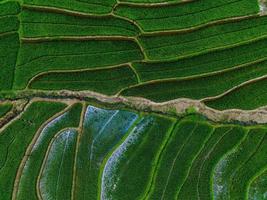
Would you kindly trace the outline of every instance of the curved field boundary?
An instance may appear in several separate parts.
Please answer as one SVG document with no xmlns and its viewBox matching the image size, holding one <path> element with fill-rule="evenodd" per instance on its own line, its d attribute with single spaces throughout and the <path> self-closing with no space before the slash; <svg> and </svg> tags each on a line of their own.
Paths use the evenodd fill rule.
<svg viewBox="0 0 267 200">
<path fill-rule="evenodd" d="M 147 2 L 145 1 L 147 0 L 140 1 L 142 0 L 118 0 L 116 6 L 121 5 L 133 6 L 148 7 L 156 7 L 169 5 L 186 4 L 192 2 L 197 1 L 199 0 L 155 0 Z"/>
<path fill-rule="evenodd" d="M 18 187 L 18 191 L 15 199 L 19 200 L 27 198 L 27 195 L 37 199 L 36 192 L 33 187 L 28 187 L 28 185 L 36 185 L 36 180 L 38 176 L 39 170 L 42 164 L 42 159 L 45 154 L 47 146 L 49 145 L 49 142 L 52 138 L 58 131 L 67 127 L 78 127 L 80 114 L 81 110 L 81 104 L 77 103 L 77 104 L 70 105 L 68 110 L 61 115 L 55 118 L 45 126 L 40 134 L 33 147 L 31 152 L 27 155 L 30 155 L 27 160 L 24 166 Z"/>
<path fill-rule="evenodd" d="M 236 25 L 234 32 L 242 30 L 243 34 L 244 30 L 249 35 L 241 34 L 238 38 L 244 39 L 233 40 L 221 45 L 215 45 L 211 48 L 203 49 L 196 48 L 190 53 L 186 53 L 182 56 L 175 56 L 165 61 L 169 62 L 173 59 L 179 61 L 183 58 L 195 58 L 199 55 L 216 52 L 225 49 L 230 49 L 254 42 L 259 42 L 266 37 L 263 31 L 256 34 L 256 30 L 253 24 L 247 26 L 245 22 L 261 21 L 260 25 L 264 25 L 264 20 L 267 16 L 260 16 L 258 2 L 255 0 L 247 2 L 247 0 L 232 0 L 212 2 L 189 1 L 155 1 L 148 3 L 140 1 L 136 1 L 92 2 L 88 4 L 82 1 L 74 2 L 72 6 L 58 1 L 51 1 L 45 2 L 27 0 L 21 3 L 13 2 L 3 3 L 1 10 L 1 16 L 4 20 L 15 19 L 21 22 L 18 29 L 14 34 L 19 33 L 19 38 L 20 46 L 16 61 L 16 70 L 14 70 L 13 90 L 21 90 L 31 84 L 31 81 L 38 77 L 51 72 L 84 71 L 89 68 L 94 69 L 102 67 L 105 68 L 110 68 L 117 65 L 128 64 L 135 75 L 138 83 L 142 83 L 142 77 L 135 67 L 135 63 L 140 62 L 150 62 L 151 60 L 148 49 L 145 46 L 144 38 L 156 38 L 160 36 L 164 39 L 177 34 L 183 37 L 201 33 L 208 33 L 208 36 L 227 36 L 222 34 L 233 32 L 232 29 L 222 30 L 218 27 L 228 27 L 227 25 Z M 85 20 L 93 20 L 88 24 L 95 25 L 102 24 L 104 19 L 114 19 L 110 25 L 117 20 L 121 22 L 120 27 L 133 31 L 133 36 L 120 35 L 120 30 L 113 35 L 105 32 L 97 34 L 89 31 L 87 34 L 80 36 L 75 35 L 75 29 L 71 28 L 67 31 L 66 35 L 53 35 L 53 29 L 47 29 L 33 28 L 35 22 L 57 24 L 55 16 L 60 18 L 58 25 L 70 18 L 71 20 L 68 24 L 76 21 L 84 25 Z M 189 19 L 197 15 L 201 16 L 195 25 L 190 19 L 180 24 L 191 27 L 180 28 L 176 27 L 167 30 L 156 30 L 161 25 L 158 21 L 155 25 L 153 19 L 166 20 L 165 25 L 171 26 L 175 25 L 175 20 Z M 80 42 L 80 46 L 89 41 L 100 42 L 92 46 L 92 51 L 95 53 L 94 47 L 102 44 L 97 55 L 88 54 L 88 49 L 84 52 L 80 52 L 84 47 L 75 49 L 72 42 Z M 188 77 L 179 77 L 188 79 L 225 72 L 223 70 L 216 69 L 198 74 L 188 75 Z M 114 58 L 117 45 L 126 46 L 135 45 L 136 47 L 116 52 L 117 58 Z M 220 13 L 213 16 L 204 15 L 211 9 L 222 9 Z M 71 46 L 71 51 L 63 54 L 54 53 L 50 55 L 50 52 L 64 51 L 66 43 Z M 242 8 L 238 12 L 234 12 L 235 8 L 228 12 L 228 8 L 236 4 L 242 4 Z M 160 49 L 153 59 L 162 62 L 163 51 Z M 100 50 L 105 48 L 104 42 L 109 41 L 111 45 L 107 49 L 112 47 L 113 51 L 107 52 Z M 34 58 L 26 52 L 35 47 L 37 55 Z M 34 19 L 31 24 L 31 12 L 36 16 L 42 16 L 40 20 Z M 37 37 L 28 37 L 27 32 L 31 33 L 31 29 L 35 31 Z M 174 81 L 175 77 L 167 77 L 159 78 L 165 81 Z M 188 97 L 178 97 L 170 95 L 164 102 L 174 99 Z M 261 58 L 255 58 L 254 61 L 246 62 L 246 64 L 260 62 Z M 97 7 L 93 12 L 87 9 L 89 5 Z M 125 88 L 130 89 L 139 84 L 130 84 Z M 123 42 L 130 41 L 126 44 L 115 44 L 115 41 Z M 143 28 L 147 26 L 155 30 L 149 31 Z M 152 78 L 151 83 L 159 81 L 158 78 Z M 122 86 L 116 96 L 118 96 L 124 90 Z M 93 90 L 86 88 L 85 90 L 100 92 L 100 90 Z M 205 97 L 200 99 L 201 102 L 205 102 Z M 11 31 L 14 23 L 10 23 Z M 198 42 L 195 37 L 193 37 L 194 42 Z M 257 35 L 249 36 L 252 32 Z M 199 23 L 202 19 L 206 23 Z M 219 94 L 212 94 L 208 96 L 215 96 Z M 29 23 L 25 29 L 22 28 L 28 23 Z M 90 48 L 93 43 L 87 44 Z M 103 58 L 106 56 L 110 57 L 110 59 Z M 162 87 L 162 81 L 158 88 Z M 245 64 L 240 63 L 237 67 Z M 56 88 L 59 89 L 69 89 L 67 88 Z M 147 24 L 147 20 L 152 22 Z M 234 39 L 230 36 L 229 40 Z M 163 48 L 164 44 L 159 45 Z M 207 17 L 201 18 L 202 15 Z M 49 67 L 46 63 L 50 63 Z M 241 83 L 237 83 L 234 87 Z M 43 48 L 47 45 L 48 48 Z"/>
<path fill-rule="evenodd" d="M 192 123 L 192 128 L 195 133 L 190 136 L 190 131 L 182 129 L 180 131 L 185 131 L 183 135 L 188 136 L 186 141 L 175 137 L 176 130 L 179 123 L 175 123 L 175 119 L 164 116 L 158 115 L 159 120 L 154 124 L 152 123 L 148 125 L 157 127 L 159 122 L 166 127 L 166 123 L 159 119 L 167 118 L 171 122 L 167 131 L 158 135 L 165 140 L 159 140 L 160 144 L 155 150 L 157 152 L 153 161 L 149 162 L 147 166 L 151 164 L 151 168 L 146 185 L 140 197 L 142 199 L 150 199 L 151 194 L 158 188 L 156 179 L 163 175 L 160 171 L 162 165 L 166 164 L 171 166 L 171 163 L 165 162 L 163 158 L 172 155 L 171 158 L 179 163 L 188 162 L 188 169 L 183 168 L 184 165 L 179 165 L 179 173 L 175 172 L 170 176 L 165 176 L 169 181 L 168 186 L 163 187 L 162 199 L 170 197 L 184 191 L 185 183 L 191 177 L 191 172 L 197 169 L 196 179 L 194 179 L 197 184 L 197 194 L 199 194 L 199 199 L 209 199 L 208 195 L 213 195 L 212 191 L 208 191 L 207 185 L 212 185 L 211 176 L 214 172 L 214 165 L 217 165 L 219 158 L 224 157 L 223 155 L 228 153 L 233 148 L 238 149 L 241 143 L 230 148 L 227 148 L 233 144 L 228 142 L 230 138 L 235 143 L 242 135 L 237 130 L 242 129 L 237 125 L 226 125 L 216 124 L 207 120 L 202 117 L 193 115 L 181 119 Z M 67 130 L 75 130 L 77 134 L 76 148 L 73 151 L 73 167 L 71 167 L 72 174 L 69 178 L 71 181 L 71 187 L 69 191 L 70 199 L 75 199 L 76 187 L 73 186 L 77 183 L 77 167 L 81 164 L 77 157 L 79 144 L 87 138 L 81 138 L 85 126 L 84 121 L 88 114 L 85 114 L 85 102 L 83 102 L 83 111 L 79 114 L 77 122 L 77 128 L 69 127 L 63 129 L 56 133 L 48 142 L 44 153 L 44 157 L 41 161 L 37 179 L 36 190 L 39 199 L 44 199 L 40 192 L 40 186 L 41 176 L 44 172 L 44 166 L 47 162 L 48 156 L 54 140 L 63 132 Z M 100 198 L 100 194 L 102 189 L 103 179 L 106 179 L 105 170 L 109 160 L 128 139 L 130 132 L 134 131 L 136 125 L 142 117 L 148 115 L 142 113 L 137 121 L 127 128 L 127 132 L 116 145 L 111 148 L 105 156 L 100 167 L 100 172 L 94 181 L 97 186 L 98 193 L 93 198 Z M 26 154 L 30 155 L 30 151 L 37 142 L 37 140 L 40 136 L 40 130 L 43 130 L 44 126 L 61 114 L 67 112 L 76 102 L 73 100 L 66 104 L 64 109 L 45 122 L 41 124 L 33 138 L 27 147 Z M 139 162 L 135 161 L 137 155 L 141 155 L 140 159 L 144 154 L 138 147 L 128 151 L 129 146 L 125 145 L 125 152 L 128 152 L 129 157 L 128 162 L 134 162 L 138 167 Z M 220 132 L 218 140 L 210 141 L 213 136 L 213 128 L 228 127 L 233 130 L 226 132 Z M 243 129 L 248 130 L 255 130 L 246 134 L 252 137 L 256 134 L 260 133 L 257 128 L 264 129 L 265 126 L 254 125 Z M 177 157 L 177 154 L 168 153 L 170 149 L 170 145 L 174 147 L 173 143 L 179 142 L 183 143 Z M 114 117 L 117 113 L 114 111 L 107 111 L 109 114 L 104 121 L 99 124 L 105 127 Z M 140 138 L 141 144 L 145 149 L 149 147 L 142 145 L 146 141 L 154 143 L 153 139 L 145 137 L 147 132 Z M 121 175 L 116 173 L 115 176 L 124 177 L 125 173 L 131 172 L 131 166 L 125 168 L 124 166 L 122 171 L 118 171 Z M 21 199 L 17 196 L 18 188 L 18 182 L 15 181 L 13 189 L 13 199 Z M 17 171 L 16 180 L 21 176 L 22 168 L 26 163 L 22 160 Z M 103 144 L 110 139 L 105 137 L 99 129 L 95 136 L 99 139 L 99 134 L 101 135 Z M 263 168 L 249 179 L 249 185 L 254 179 L 267 168 Z M 181 190 L 169 190 L 179 182 Z M 102 147 L 94 143 L 94 153 L 99 151 Z M 89 116 L 93 119 L 95 114 L 92 109 Z M 184 177 L 183 179 L 172 179 L 176 175 Z M 121 188 L 126 187 L 126 184 L 118 184 L 117 187 Z M 120 154 L 116 153 L 122 160 L 124 153 Z M 130 190 L 123 190 L 127 196 Z M 119 119 L 123 121 L 128 119 L 123 117 Z M 131 176 L 133 182 L 137 176 Z M 90 120 L 89 124 L 94 123 L 94 120 Z M 154 133 L 161 130 L 151 130 Z M 176 166 L 171 169 L 177 171 Z M 236 170 L 240 169 L 245 167 L 237 167 Z M 144 152 L 149 153 L 150 148 Z M 197 131 L 194 127 L 198 124 Z M 186 161 L 189 156 L 191 161 Z M 211 133 L 205 133 L 208 129 Z M 206 139 L 202 138 L 204 133 Z M 195 155 L 191 155 L 193 150 Z M 145 168 L 141 164 L 141 169 Z M 189 196 L 194 194 L 192 191 Z M 53 102 L 58 100 L 54 98 Z M 200 169 L 196 167 L 200 165 Z M 226 133 L 229 136 L 225 137 Z M 261 154 L 257 153 L 257 156 Z"/>
<path fill-rule="evenodd" d="M 63 103 L 52 103 L 48 104 L 47 102 L 36 102 L 31 104 L 21 117 L 1 132 L 1 145 L 0 147 L 2 152 L 1 161 L 1 181 L 0 186 L 5 188 L 6 193 L 2 194 L 4 198 L 11 198 L 14 184 L 14 181 L 16 181 L 17 172 L 21 163 L 21 161 L 24 157 L 28 147 L 34 137 L 34 135 L 41 125 L 45 121 L 49 118 L 56 113 L 61 111 L 65 106 Z M 21 130 L 18 132 L 13 132 L 14 128 L 16 130 Z"/>
<path fill-rule="evenodd" d="M 47 162 L 48 156 L 53 143 L 57 137 L 58 138 L 64 131 L 73 130 L 78 130 L 76 129 L 71 128 L 73 127 L 69 127 L 62 129 L 62 130 L 55 134 L 55 135 L 51 141 L 50 142 L 48 147 L 44 158 L 42 164 L 37 180 L 36 189 L 37 194 L 38 198 L 38 199 L 43 200 L 45 200 L 42 197 L 40 189 L 40 180 L 44 170 L 46 162 Z"/>
<path fill-rule="evenodd" d="M 217 96 L 205 99 L 203 101 L 206 105 L 212 108 L 221 110 L 230 109 L 237 107 L 244 110 L 250 110 L 265 106 L 266 105 L 265 90 L 264 92 L 266 81 L 267 75 L 264 75 L 264 76 L 253 79 L 245 82 Z M 250 104 L 246 104 L 247 98 L 257 99 L 259 100 L 255 102 L 249 100 Z M 253 96 L 247 95 L 250 93 L 256 93 L 255 89 L 259 89 L 259 91 Z M 243 96 L 242 101 L 238 101 L 239 96 L 240 97 Z M 221 103 L 224 102 L 224 104 Z"/>
<path fill-rule="evenodd" d="M 124 144 L 124 143 L 131 134 L 134 129 L 135 129 L 137 124 L 141 122 L 143 120 L 143 116 L 141 115 L 140 115 L 128 130 L 127 132 L 120 142 L 115 146 L 114 147 L 108 154 L 104 159 L 101 165 L 101 169 L 99 174 L 98 183 L 99 186 L 98 191 L 98 199 L 101 199 L 102 195 L 103 196 L 104 172 L 107 165 L 108 160 L 109 160 L 114 153 L 120 148 L 120 146 Z"/>
<path fill-rule="evenodd" d="M 14 200 L 18 197 L 16 197 L 18 191 L 18 187 L 21 175 L 27 161 L 28 157 L 40 135 L 45 127 L 53 120 L 58 117 L 64 113 L 68 110 L 69 110 L 70 106 L 68 106 L 63 110 L 51 117 L 44 123 L 42 124 L 35 134 L 31 142 L 28 146 L 24 156 L 21 162 L 17 172 L 16 178 L 14 184 L 12 196 L 12 200 Z"/>
<path fill-rule="evenodd" d="M 60 90 L 65 89 L 78 90 L 82 91 L 83 90 L 101 91 L 101 93 L 106 94 L 115 94 L 125 87 L 127 88 L 133 84 L 138 83 L 138 76 L 132 68 L 128 65 L 124 65 L 120 66 L 117 66 L 113 68 L 105 69 L 107 68 L 94 70 L 93 69 L 89 70 L 85 70 L 79 71 L 80 70 L 69 72 L 56 72 L 44 73 L 40 75 L 35 76 L 29 83 L 28 88 L 40 89 L 45 90 Z"/>
<path fill-rule="evenodd" d="M 78 162 L 77 156 L 78 152 L 78 145 L 80 144 L 81 136 L 83 132 L 84 122 L 86 110 L 86 105 L 84 102 L 82 105 L 82 110 L 80 115 L 80 119 L 78 129 L 77 144 L 76 142 L 75 155 L 74 161 L 73 174 L 72 184 L 71 195 L 71 199 L 75 199 L 75 187 L 74 187 L 76 183 L 76 174 Z"/>
<path fill-rule="evenodd" d="M 43 166 L 44 166 L 42 173 L 40 174 L 40 178 L 38 184 L 40 188 L 39 189 L 42 199 L 52 198 L 55 199 L 71 199 L 71 193 L 72 183 L 73 173 L 72 175 L 75 153 L 75 146 L 78 133 L 77 134 L 77 129 L 71 129 L 61 131 L 59 135 L 52 140 L 51 147 L 49 150 L 48 156 Z M 57 149 L 61 151 L 51 151 L 55 150 L 60 147 L 63 147 L 63 149 Z M 63 139 L 64 143 L 65 144 L 61 143 L 59 139 Z M 53 175 L 52 173 L 55 173 L 55 170 L 59 172 Z M 55 169 L 53 170 L 49 169 L 50 167 Z M 66 157 L 66 153 L 70 154 Z M 63 188 L 63 185 L 68 186 Z M 56 156 L 52 156 L 53 153 Z M 56 161 L 54 157 L 57 157 Z M 61 170 L 66 170 L 65 172 Z"/>
<path fill-rule="evenodd" d="M 215 3 L 211 4 L 207 1 L 195 1 L 189 4 L 168 5 L 157 7 L 143 7 L 135 6 L 119 5 L 114 9 L 114 13 L 117 15 L 123 16 L 135 21 L 147 32 L 151 31 L 165 30 L 180 29 L 195 26 L 206 23 L 210 21 L 215 21 L 221 19 L 251 14 L 255 14 L 259 12 L 259 8 L 257 0 L 253 1 L 247 2 L 235 0 L 226 2 L 219 1 Z M 207 19 L 208 17 L 204 19 L 193 20 L 194 16 L 196 18 L 198 13 L 200 15 L 211 10 L 214 12 L 220 13 L 221 14 L 214 15 Z M 244 9 L 233 12 L 233 7 L 235 9 L 242 4 Z M 227 8 L 232 10 L 232 12 L 227 12 L 226 6 Z M 167 24 L 166 23 L 167 21 L 172 22 Z"/>
</svg>

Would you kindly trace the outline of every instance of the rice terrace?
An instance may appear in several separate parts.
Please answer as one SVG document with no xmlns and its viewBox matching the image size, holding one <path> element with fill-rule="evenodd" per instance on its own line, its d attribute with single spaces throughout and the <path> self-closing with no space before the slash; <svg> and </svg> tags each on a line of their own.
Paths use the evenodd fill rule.
<svg viewBox="0 0 267 200">
<path fill-rule="evenodd" d="M 0 200 L 267 200 L 267 0 L 0 0 Z"/>
</svg>

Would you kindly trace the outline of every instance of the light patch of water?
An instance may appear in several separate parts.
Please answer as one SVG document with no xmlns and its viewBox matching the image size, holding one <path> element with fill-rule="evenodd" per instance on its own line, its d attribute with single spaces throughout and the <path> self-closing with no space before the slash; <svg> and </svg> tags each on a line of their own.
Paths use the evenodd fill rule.
<svg viewBox="0 0 267 200">
<path fill-rule="evenodd" d="M 33 147 L 32 152 L 34 152 L 39 146 L 40 145 L 42 144 L 44 139 L 45 139 L 46 135 L 50 128 L 52 128 L 56 126 L 59 121 L 60 123 L 60 121 L 65 119 L 67 115 L 67 113 L 65 113 L 57 117 L 48 123 L 41 132 L 36 142 Z"/>
<path fill-rule="evenodd" d="M 138 125 L 133 128 L 129 135 L 126 139 L 113 153 L 108 160 L 104 168 L 102 177 L 101 186 L 101 200 L 111 200 L 112 198 L 111 193 L 116 190 L 117 184 L 119 182 L 119 178 L 116 175 L 116 169 L 117 171 L 119 161 L 123 158 L 123 155 L 131 145 L 134 145 L 141 137 L 144 132 L 143 130 L 150 124 L 152 119 L 148 119 L 143 119 Z"/>
<path fill-rule="evenodd" d="M 127 132 L 129 128 L 134 122 L 137 119 L 138 115 L 127 111 L 111 110 L 107 110 L 90 106 L 88 106 L 85 115 L 85 121 L 84 130 L 86 134 L 92 135 L 92 142 L 88 146 L 88 151 L 89 169 L 94 165 L 92 163 L 93 159 L 98 167 L 102 164 L 102 158 L 100 157 L 94 160 L 95 153 L 99 148 L 103 150 L 103 155 L 105 154 L 104 152 L 108 152 L 110 148 L 118 142 L 113 139 L 109 141 L 110 138 L 117 138 L 118 140 Z M 106 149 L 101 148 L 102 144 L 106 142 L 106 140 L 110 142 Z M 90 133 L 86 132 L 90 130 Z"/>
<path fill-rule="evenodd" d="M 73 141 L 76 134 L 76 130 L 72 129 L 68 129 L 60 133 L 60 135 L 54 140 L 50 150 L 49 153 L 48 157 L 46 161 L 44 169 L 41 175 L 40 184 L 40 190 L 42 198 L 51 200 L 56 198 L 56 193 L 58 189 L 59 185 L 58 181 L 60 176 L 62 165 L 65 155 L 65 153 L 70 147 L 71 142 Z M 60 160 L 59 170 L 57 176 L 56 181 L 51 180 L 51 173 L 53 173 L 50 168 L 52 165 L 53 169 L 57 163 L 58 160 Z M 53 187 L 51 187 L 51 182 L 53 185 Z"/>
<path fill-rule="evenodd" d="M 228 193 L 228 186 L 225 180 L 224 181 L 223 172 L 224 170 L 228 164 L 227 155 L 216 165 L 214 172 L 213 179 L 213 188 L 214 200 L 219 200 L 224 199 L 225 195 L 226 197 Z"/>
<path fill-rule="evenodd" d="M 266 171 L 263 173 L 255 179 L 252 182 L 249 187 L 249 200 L 256 200 L 263 199 L 261 200 L 267 199 L 267 187 L 266 189 L 267 183 L 267 171 Z"/>
<path fill-rule="evenodd" d="M 91 169 L 91 162 L 94 154 L 95 148 L 95 144 L 102 135 L 102 134 L 106 128 L 113 119 L 119 112 L 118 110 L 114 112 L 111 116 L 104 124 L 100 130 L 97 134 L 95 138 L 93 140 L 91 146 L 89 160 L 90 160 L 90 164 L 89 165 Z"/>
<path fill-rule="evenodd" d="M 92 106 L 88 106 L 85 113 L 84 124 L 86 126 L 92 124 L 90 125 L 94 128 L 94 132 L 99 132 L 102 127 L 103 121 L 105 121 L 109 119 L 111 115 L 112 115 L 118 110 L 107 110 L 99 108 Z"/>
</svg>

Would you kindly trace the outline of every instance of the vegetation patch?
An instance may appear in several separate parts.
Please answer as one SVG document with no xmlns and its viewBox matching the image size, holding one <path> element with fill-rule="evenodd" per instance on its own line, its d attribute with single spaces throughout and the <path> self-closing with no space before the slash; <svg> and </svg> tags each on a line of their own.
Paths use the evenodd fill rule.
<svg viewBox="0 0 267 200">
<path fill-rule="evenodd" d="M 145 200 L 170 199 L 187 200 L 258 200 L 267 198 L 267 138 L 266 134 L 267 112 L 267 19 L 264 0 L 87 0 L 0 0 L 0 200 L 26 200 L 30 199 L 55 200 Z"/>
</svg>

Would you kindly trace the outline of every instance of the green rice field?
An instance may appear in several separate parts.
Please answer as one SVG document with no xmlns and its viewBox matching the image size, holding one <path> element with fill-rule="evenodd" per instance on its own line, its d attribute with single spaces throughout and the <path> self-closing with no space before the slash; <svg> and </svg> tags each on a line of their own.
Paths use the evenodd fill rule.
<svg viewBox="0 0 267 200">
<path fill-rule="evenodd" d="M 0 0 L 0 200 L 267 200 L 267 0 L 43 0 Z"/>
</svg>

